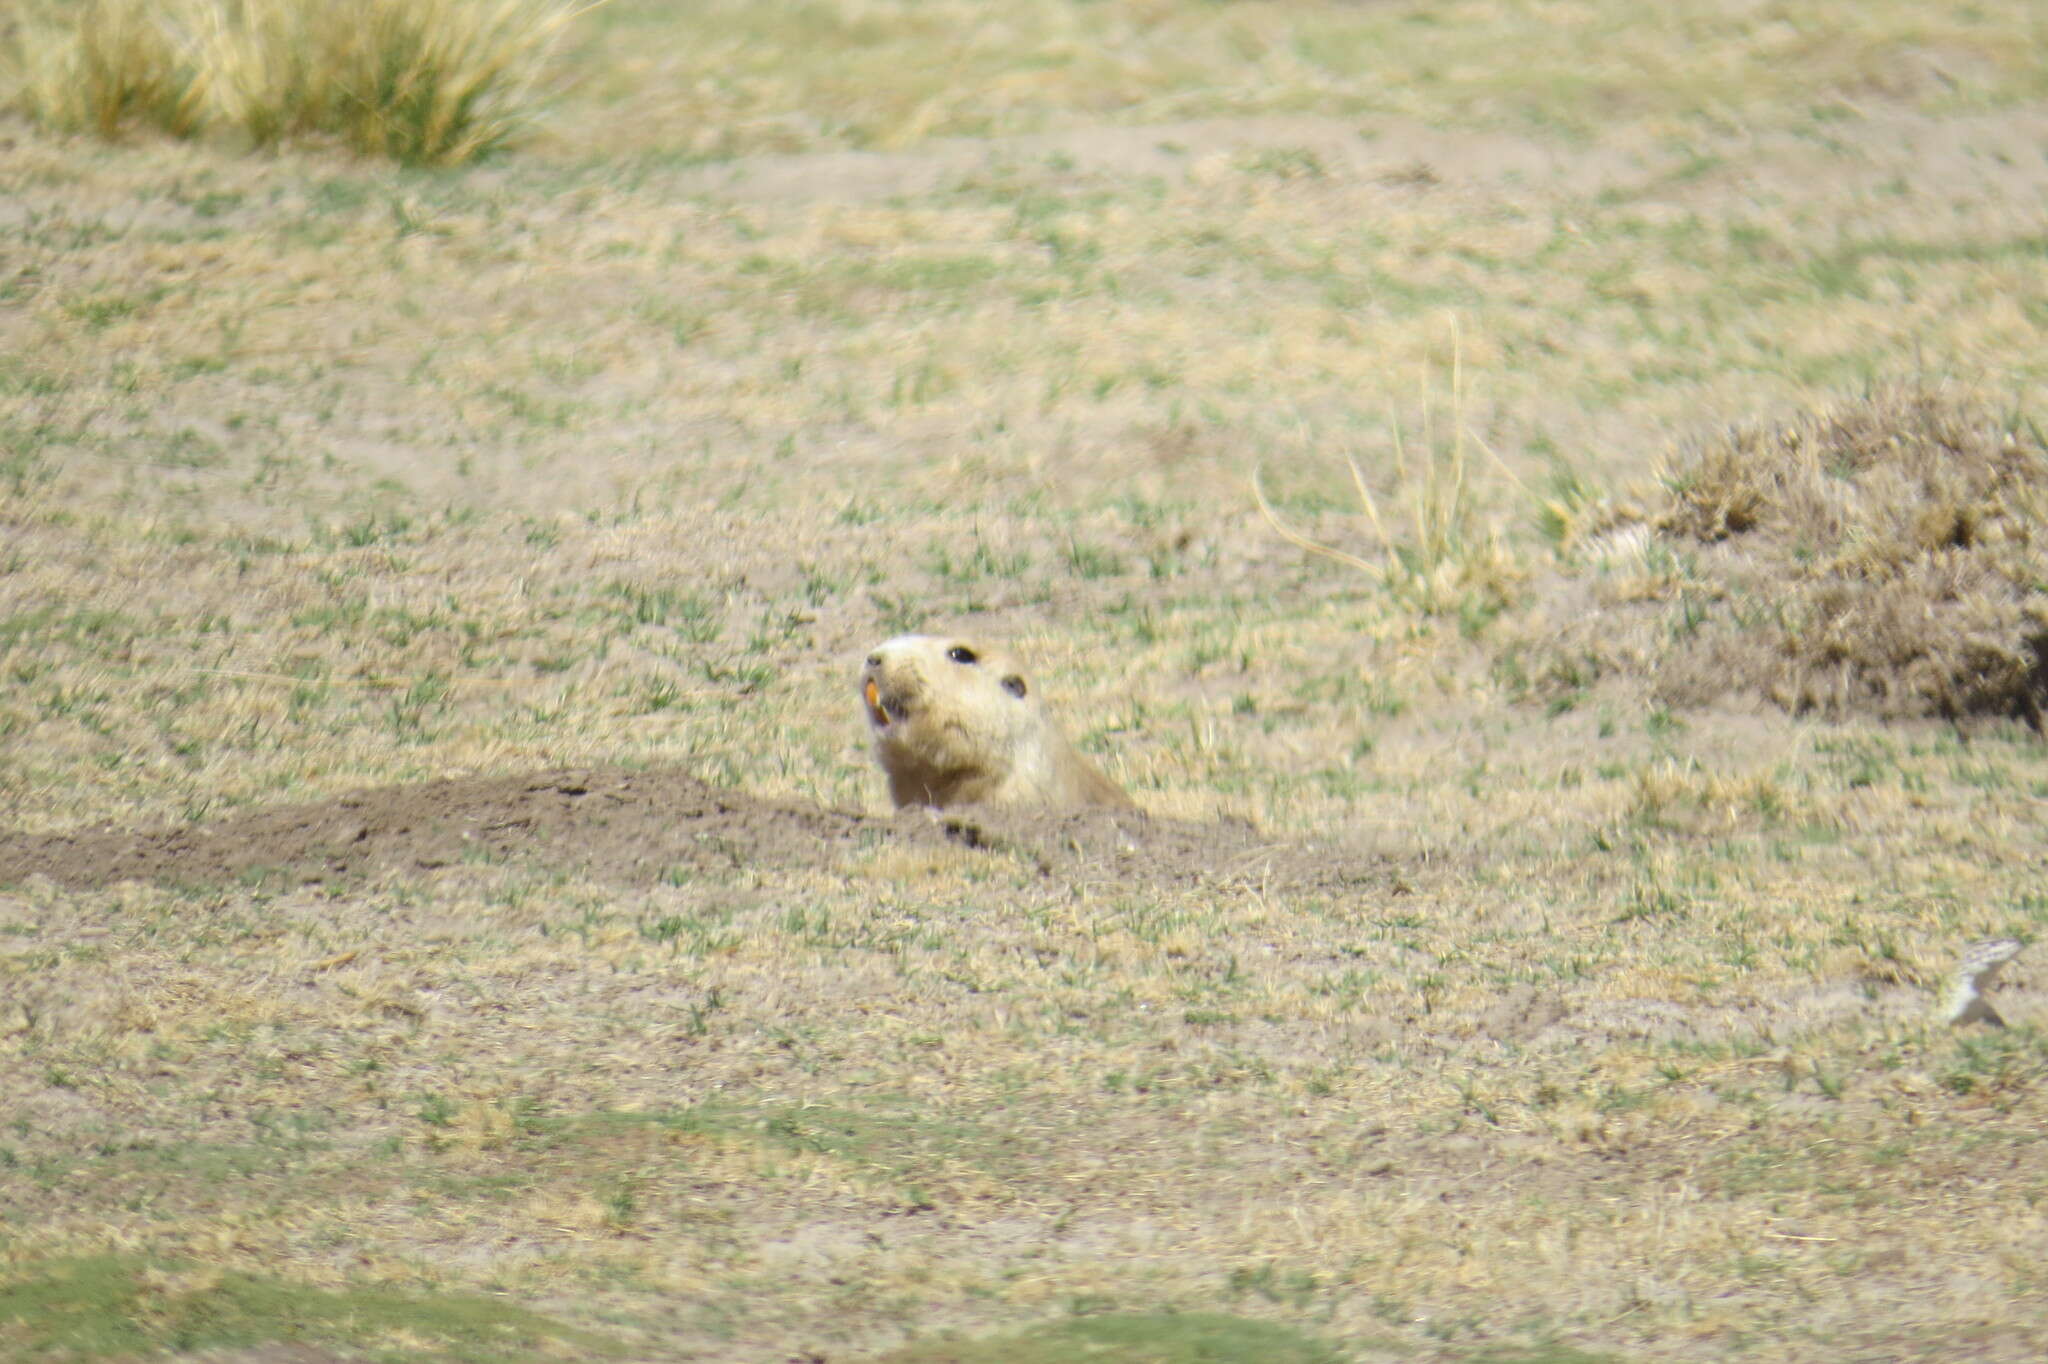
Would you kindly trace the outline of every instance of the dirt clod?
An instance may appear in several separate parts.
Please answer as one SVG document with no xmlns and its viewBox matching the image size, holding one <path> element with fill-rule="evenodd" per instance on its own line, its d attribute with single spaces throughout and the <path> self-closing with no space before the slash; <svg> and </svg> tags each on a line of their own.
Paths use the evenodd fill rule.
<svg viewBox="0 0 2048 1364">
<path fill-rule="evenodd" d="M 2048 447 L 2037 428 L 1944 389 L 1902 386 L 1778 425 L 1740 428 L 1698 450 L 1674 480 L 1636 561 L 1595 581 L 1576 579 L 1563 592 L 1598 609 L 1556 613 L 1572 621 L 1548 640 L 1545 681 L 1569 687 L 1613 671 L 1643 676 L 1671 704 L 1704 704 L 1734 692 L 1757 695 L 1794 713 L 1865 714 L 1881 718 L 1994 716 L 2020 718 L 2039 728 L 2048 693 Z"/>
</svg>

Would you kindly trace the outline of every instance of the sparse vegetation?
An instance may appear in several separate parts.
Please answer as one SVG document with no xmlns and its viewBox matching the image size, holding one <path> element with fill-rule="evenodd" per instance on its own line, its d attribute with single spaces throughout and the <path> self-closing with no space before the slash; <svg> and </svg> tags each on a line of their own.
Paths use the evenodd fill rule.
<svg viewBox="0 0 2048 1364">
<path fill-rule="evenodd" d="M 125 29 L 97 10 L 107 80 L 70 81 L 68 132 L 29 113 L 22 83 L 71 71 L 81 30 L 0 7 L 9 52 L 55 40 L 63 58 L 12 68 L 0 93 L 0 1356 L 1535 1362 L 2048 1356 L 2048 1326 L 2019 1310 L 2048 1269 L 2028 1219 L 2048 1194 L 2042 931 L 2048 751 L 2006 671 L 2040 592 L 2041 216 L 2039 4 L 1305 5 L 1269 0 L 611 0 L 552 30 L 554 104 L 513 155 L 429 168 L 392 165 L 413 135 L 313 127 L 287 61 L 223 85 L 184 40 L 124 57 Z M 878 639 L 911 628 L 977 632 L 1013 642 L 1075 737 L 1154 817 L 897 819 L 886 810 L 851 677 Z M 2008 1030 L 1951 1029 L 1929 1017 L 1961 944 L 1990 936 L 2032 942 L 1997 985 Z M 524 117 L 516 81 L 473 107 Z"/>
<path fill-rule="evenodd" d="M 1257 471 L 1253 476 L 1253 493 L 1263 517 L 1278 534 L 1300 548 L 1369 573 L 1403 601 L 1427 614 L 1456 616 L 1473 623 L 1483 622 L 1510 602 L 1518 568 L 1502 543 L 1498 526 L 1489 524 L 1478 505 L 1470 452 L 1474 440 L 1466 419 L 1459 372 L 1454 363 L 1449 411 L 1439 435 L 1434 410 L 1426 413 L 1419 457 L 1412 458 L 1399 421 L 1390 422 L 1392 495 L 1404 506 L 1406 517 L 1384 516 L 1356 457 L 1345 461 L 1365 525 L 1381 555 L 1376 561 L 1309 540 L 1284 524 L 1267 499 Z"/>
</svg>

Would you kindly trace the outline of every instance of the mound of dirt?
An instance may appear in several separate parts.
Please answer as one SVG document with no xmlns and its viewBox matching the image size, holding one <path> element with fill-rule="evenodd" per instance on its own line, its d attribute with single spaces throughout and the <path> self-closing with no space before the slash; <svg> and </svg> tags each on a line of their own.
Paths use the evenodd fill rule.
<svg viewBox="0 0 2048 1364">
<path fill-rule="evenodd" d="M 1645 677 L 1669 704 L 1704 704 L 1731 693 L 1757 694 L 1796 714 L 2023 718 L 2039 729 L 2048 695 L 2048 447 L 2038 427 L 1933 388 L 1890 389 L 1780 426 L 1741 428 L 1695 452 L 1646 524 L 1611 533 L 1580 556 L 1582 571 L 1565 581 L 1547 619 L 1569 622 L 1539 638 L 1537 683 L 1553 693 L 1616 671 Z"/>
<path fill-rule="evenodd" d="M 1046 876 L 1159 885 L 1252 882 L 1299 889 L 1333 889 L 1394 879 L 1382 860 L 1344 849 L 1269 841 L 1244 820 L 1194 825 L 1123 810 L 1064 812 L 977 809 L 937 815 L 911 810 L 886 819 L 767 799 L 712 786 L 680 770 L 604 768 L 448 780 L 367 790 L 327 802 L 264 808 L 207 824 L 133 832 L 109 828 L 49 834 L 0 834 L 0 886 L 39 876 L 81 890 L 135 879 L 185 885 L 216 885 L 276 876 L 301 884 L 354 880 L 382 873 L 434 870 L 466 861 L 521 860 L 574 868 L 586 875 L 622 883 L 650 883 L 677 867 L 715 870 L 751 867 L 836 867 L 877 847 L 964 847 L 1024 858 Z"/>
</svg>

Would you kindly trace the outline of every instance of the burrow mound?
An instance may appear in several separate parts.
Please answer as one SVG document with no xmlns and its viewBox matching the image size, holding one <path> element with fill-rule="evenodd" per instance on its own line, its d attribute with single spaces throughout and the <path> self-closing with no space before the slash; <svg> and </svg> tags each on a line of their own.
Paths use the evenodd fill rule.
<svg viewBox="0 0 2048 1364">
<path fill-rule="evenodd" d="M 467 862 L 536 862 L 623 884 L 651 883 L 680 869 L 837 868 L 880 851 L 961 848 L 1017 857 L 1047 876 L 1149 885 L 1254 883 L 1308 890 L 1395 882 L 1386 860 L 1356 850 L 1271 840 L 1242 820 L 1197 825 L 1119 809 L 1066 812 L 976 809 L 940 814 L 912 811 L 883 818 L 764 798 L 710 784 L 677 769 L 598 768 L 445 780 L 365 790 L 329 801 L 262 808 L 205 824 L 136 831 L 102 828 L 47 834 L 0 834 L 0 886 L 42 876 L 67 888 L 90 889 L 128 880 L 207 886 L 262 880 L 307 884 L 426 872 Z"/>
<path fill-rule="evenodd" d="M 1739 428 L 1691 452 L 1651 510 L 1636 521 L 1610 522 L 1572 549 L 1572 567 L 1543 626 L 1516 660 L 1539 689 L 1554 695 L 1616 672 L 1647 678 L 1662 701 L 1677 705 L 1705 704 L 1736 692 L 1761 696 L 1795 714 L 2023 718 L 2039 729 L 2048 696 L 2048 442 L 2035 424 L 1933 387 L 1892 388 L 1780 425 Z"/>
</svg>

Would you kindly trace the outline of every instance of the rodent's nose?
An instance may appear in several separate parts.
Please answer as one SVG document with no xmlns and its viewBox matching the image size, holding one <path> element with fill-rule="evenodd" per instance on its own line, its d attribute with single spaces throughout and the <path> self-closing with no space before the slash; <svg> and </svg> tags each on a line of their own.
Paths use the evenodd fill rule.
<svg viewBox="0 0 2048 1364">
<path fill-rule="evenodd" d="M 878 652 L 869 654 L 866 660 L 866 665 L 870 667 L 881 667 L 882 657 Z"/>
</svg>

